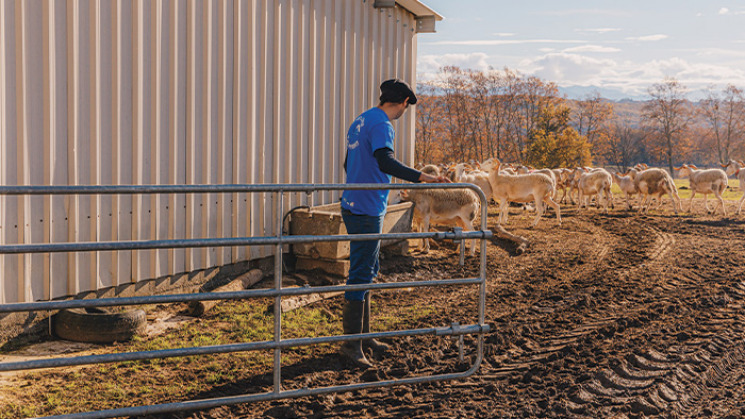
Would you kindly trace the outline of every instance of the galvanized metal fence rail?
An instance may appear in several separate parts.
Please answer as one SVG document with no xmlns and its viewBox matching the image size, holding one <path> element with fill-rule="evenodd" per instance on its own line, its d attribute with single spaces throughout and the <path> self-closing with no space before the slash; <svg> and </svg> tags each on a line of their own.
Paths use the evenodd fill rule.
<svg viewBox="0 0 745 419">
<path fill-rule="evenodd" d="M 493 236 L 487 225 L 487 200 L 481 189 L 472 184 L 322 184 L 264 184 L 258 185 L 233 184 L 229 185 L 134 185 L 112 186 L 0 186 L 0 195 L 82 195 L 208 193 L 278 193 L 276 236 L 160 240 L 28 244 L 0 245 L 0 254 L 10 254 L 219 247 L 275 245 L 274 266 L 274 288 L 212 293 L 198 293 L 1 304 L 0 313 L 58 310 L 62 309 L 138 305 L 214 300 L 229 300 L 253 298 L 274 298 L 274 339 L 270 341 L 252 342 L 185 348 L 57 358 L 18 362 L 0 363 L 0 371 L 9 371 L 59 367 L 260 350 L 274 350 L 273 391 L 264 393 L 132 407 L 59 415 L 52 418 L 102 418 L 159 414 L 190 410 L 199 410 L 226 405 L 309 396 L 379 387 L 458 379 L 470 376 L 478 369 L 483 359 L 484 334 L 490 330 L 485 321 L 486 276 L 486 240 Z M 283 236 L 283 201 L 285 193 L 340 190 L 425 189 L 471 188 L 481 200 L 481 230 L 466 232 L 459 229 L 449 232 Z M 464 242 L 468 239 L 481 239 L 479 277 L 388 283 L 289 288 L 282 288 L 282 245 L 323 241 L 359 241 L 377 239 L 413 239 L 461 240 L 461 263 L 463 263 Z M 453 324 L 449 326 L 369 333 L 358 335 L 345 335 L 308 338 L 281 339 L 281 298 L 287 296 L 329 292 L 467 285 L 478 286 L 478 323 L 470 325 Z M 281 390 L 281 350 L 289 348 L 346 341 L 364 338 L 387 338 L 424 335 L 453 336 L 478 335 L 475 359 L 468 371 L 316 388 Z"/>
</svg>

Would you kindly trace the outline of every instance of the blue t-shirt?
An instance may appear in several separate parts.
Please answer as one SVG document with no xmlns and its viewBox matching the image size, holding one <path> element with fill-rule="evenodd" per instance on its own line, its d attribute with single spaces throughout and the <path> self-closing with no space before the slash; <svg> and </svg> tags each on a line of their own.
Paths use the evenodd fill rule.
<svg viewBox="0 0 745 419">
<path fill-rule="evenodd" d="M 375 151 L 382 148 L 394 149 L 394 129 L 386 113 L 375 106 L 358 116 L 350 126 L 347 137 L 347 183 L 383 183 L 387 184 L 391 182 L 391 176 L 381 171 L 374 155 Z M 348 190 L 343 192 L 340 206 L 356 214 L 376 216 L 383 215 L 386 211 L 389 190 Z"/>
</svg>

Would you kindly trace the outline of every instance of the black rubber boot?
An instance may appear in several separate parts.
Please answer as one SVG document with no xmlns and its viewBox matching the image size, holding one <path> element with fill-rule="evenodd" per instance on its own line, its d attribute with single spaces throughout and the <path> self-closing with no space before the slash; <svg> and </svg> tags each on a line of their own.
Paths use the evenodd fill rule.
<svg viewBox="0 0 745 419">
<path fill-rule="evenodd" d="M 343 329 L 345 335 L 359 334 L 362 330 L 365 304 L 364 300 L 360 301 L 346 300 L 343 309 Z M 361 340 L 345 341 L 341 348 L 341 353 L 358 366 L 366 368 L 373 366 L 367 359 L 362 349 L 362 344 Z"/>
<path fill-rule="evenodd" d="M 372 292 L 368 291 L 365 296 L 364 303 L 364 310 L 362 332 L 365 333 L 369 333 L 370 331 L 371 300 L 371 293 Z M 390 345 L 381 342 L 373 338 L 369 338 L 367 339 L 363 339 L 363 345 L 373 350 L 373 352 L 381 352 L 389 350 L 391 348 Z"/>
</svg>

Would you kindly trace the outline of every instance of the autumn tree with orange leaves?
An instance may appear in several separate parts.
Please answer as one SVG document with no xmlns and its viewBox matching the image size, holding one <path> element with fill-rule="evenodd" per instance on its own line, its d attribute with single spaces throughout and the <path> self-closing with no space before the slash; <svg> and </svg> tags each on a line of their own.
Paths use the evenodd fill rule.
<svg viewBox="0 0 745 419">
<path fill-rule="evenodd" d="M 529 136 L 530 141 L 527 147 L 525 162 L 529 165 L 541 168 L 551 168 L 585 166 L 591 164 L 591 145 L 586 137 L 581 135 L 574 128 L 569 125 L 571 112 L 570 108 L 564 104 L 544 106 L 536 119 L 536 123 Z"/>
<path fill-rule="evenodd" d="M 640 162 L 665 166 L 672 171 L 673 165 L 685 162 L 706 164 L 725 163 L 729 158 L 745 159 L 745 94 L 732 85 L 696 104 L 686 98 L 687 88 L 674 79 L 667 78 L 647 89 L 651 99 L 645 102 L 621 103 L 608 101 L 596 93 L 581 100 L 573 101 L 561 96 L 555 83 L 524 75 L 509 69 L 481 71 L 467 70 L 452 66 L 442 68 L 435 79 L 418 85 L 416 163 L 439 163 L 481 161 L 495 156 L 502 161 L 533 165 L 538 168 L 595 164 L 612 165 L 621 170 Z"/>
<path fill-rule="evenodd" d="M 504 161 L 525 162 L 529 158 L 542 168 L 553 161 L 590 161 L 589 148 L 583 145 L 587 140 L 574 129 L 570 130 L 567 101 L 559 96 L 557 86 L 534 77 L 524 77 L 510 70 L 482 72 L 461 69 L 456 67 L 444 67 L 440 72 L 437 79 L 429 83 L 420 85 L 419 92 L 425 92 L 421 101 L 428 103 L 418 111 L 418 141 L 416 147 L 417 161 L 421 163 L 438 162 L 437 158 L 442 155 L 443 161 L 482 161 L 490 157 L 496 157 Z M 544 146 L 555 151 L 561 149 L 561 159 L 536 155 Z M 556 116 L 554 112 L 558 107 L 566 110 L 559 118 L 564 126 L 552 131 L 552 122 Z M 531 144 L 538 140 L 542 141 L 542 148 Z M 570 156 L 573 151 L 579 154 Z"/>
<path fill-rule="evenodd" d="M 699 111 L 715 149 L 718 163 L 725 164 L 736 154 L 742 156 L 745 151 L 744 145 L 745 137 L 745 96 L 742 90 L 730 84 L 720 93 L 710 88 L 705 99 L 700 102 Z"/>
<path fill-rule="evenodd" d="M 665 157 L 670 173 L 674 173 L 673 169 L 674 161 L 679 160 L 689 151 L 690 145 L 687 131 L 692 119 L 693 114 L 689 101 L 685 99 L 686 88 L 674 78 L 665 78 L 663 82 L 655 84 L 647 90 L 652 99 L 643 108 L 642 119 L 652 134 L 650 138 L 655 149 Z"/>
</svg>

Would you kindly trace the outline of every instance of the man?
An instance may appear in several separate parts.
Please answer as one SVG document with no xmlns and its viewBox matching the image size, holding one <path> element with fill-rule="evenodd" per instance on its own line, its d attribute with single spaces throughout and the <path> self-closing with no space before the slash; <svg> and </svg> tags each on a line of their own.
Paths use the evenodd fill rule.
<svg viewBox="0 0 745 419">
<path fill-rule="evenodd" d="M 408 107 L 417 103 L 417 98 L 407 83 L 397 79 L 384 81 L 380 86 L 381 94 L 379 104 L 358 116 L 350 126 L 347 137 L 347 154 L 344 165 L 347 176 L 347 183 L 371 183 L 390 184 L 392 176 L 408 181 L 434 183 L 449 182 L 448 178 L 432 176 L 406 166 L 393 157 L 395 131 L 391 122 L 401 117 Z M 341 203 L 343 220 L 349 234 L 380 234 L 387 206 L 389 190 L 347 190 L 342 194 Z M 379 271 L 379 260 L 380 240 L 350 242 L 350 269 L 347 284 L 370 284 Z M 370 303 L 370 291 L 351 291 L 345 293 L 345 303 L 343 311 L 343 326 L 345 334 L 369 333 Z M 355 363 L 364 367 L 371 366 L 362 349 L 363 341 L 346 341 L 342 347 L 342 353 Z M 372 339 L 368 339 L 363 343 L 374 350 L 385 350 L 389 346 Z"/>
</svg>

